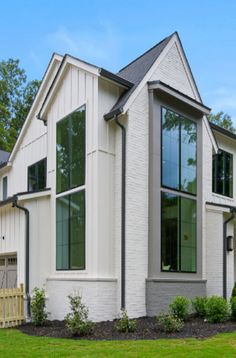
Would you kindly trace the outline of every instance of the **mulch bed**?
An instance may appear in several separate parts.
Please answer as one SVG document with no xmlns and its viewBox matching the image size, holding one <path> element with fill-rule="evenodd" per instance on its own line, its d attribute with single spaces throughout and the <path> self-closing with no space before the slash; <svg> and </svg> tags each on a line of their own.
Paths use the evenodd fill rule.
<svg viewBox="0 0 236 358">
<path fill-rule="evenodd" d="M 17 328 L 22 332 L 34 336 L 43 336 L 61 338 L 85 339 L 92 340 L 125 340 L 132 339 L 130 340 L 150 339 L 173 338 L 187 338 L 191 337 L 203 339 L 216 334 L 236 331 L 236 322 L 228 321 L 223 323 L 213 324 L 203 321 L 202 319 L 191 317 L 186 321 L 182 330 L 177 333 L 166 334 L 160 330 L 155 318 L 145 317 L 137 319 L 137 331 L 133 333 L 118 333 L 115 327 L 116 321 L 109 321 L 96 323 L 92 334 L 85 337 L 73 337 L 66 329 L 64 321 L 49 321 L 42 327 L 36 327 L 31 323 L 26 323 Z"/>
</svg>

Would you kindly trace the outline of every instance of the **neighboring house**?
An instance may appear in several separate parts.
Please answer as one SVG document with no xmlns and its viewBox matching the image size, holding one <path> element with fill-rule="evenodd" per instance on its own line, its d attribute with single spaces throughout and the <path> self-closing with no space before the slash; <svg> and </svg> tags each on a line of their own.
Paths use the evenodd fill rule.
<svg viewBox="0 0 236 358">
<path fill-rule="evenodd" d="M 182 294 L 190 297 L 216 294 L 229 297 L 235 280 L 236 264 L 234 251 L 230 251 L 235 230 L 236 190 L 233 180 L 236 176 L 236 135 L 209 123 L 207 119 L 210 109 L 203 104 L 178 35 L 175 32 L 115 74 L 68 55 L 62 56 L 54 54 L 49 64 L 39 90 L 15 146 L 6 164 L 0 166 L 2 197 L 0 205 L 0 287 L 8 287 L 24 283 L 27 297 L 35 286 L 46 288 L 47 306 L 51 319 L 63 319 L 68 310 L 68 295 L 75 291 L 81 293 L 84 303 L 89 307 L 91 319 L 98 321 L 118 317 L 121 308 L 126 308 L 131 317 L 154 315 L 166 308 L 172 297 Z"/>
</svg>

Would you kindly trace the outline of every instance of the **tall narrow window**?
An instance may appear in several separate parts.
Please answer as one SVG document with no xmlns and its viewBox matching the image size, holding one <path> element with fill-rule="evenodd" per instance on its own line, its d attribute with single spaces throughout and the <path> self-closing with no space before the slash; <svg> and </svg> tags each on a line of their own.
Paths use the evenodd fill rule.
<svg viewBox="0 0 236 358">
<path fill-rule="evenodd" d="M 8 196 L 8 180 L 6 175 L 2 180 L 2 200 L 6 200 Z"/>
<path fill-rule="evenodd" d="M 196 272 L 196 200 L 186 198 L 170 193 L 162 192 L 161 227 L 162 239 L 161 243 L 162 251 L 161 249 L 162 257 L 162 271 L 183 272 Z"/>
<path fill-rule="evenodd" d="M 197 138 L 197 128 L 196 123 L 172 111 L 162 108 L 162 185 L 169 188 L 193 194 L 196 194 L 196 178 L 197 156 L 196 148 Z"/>
<path fill-rule="evenodd" d="M 162 190 L 161 197 L 161 270 L 175 272 L 196 272 L 196 245 L 197 231 L 196 222 L 197 202 L 196 198 L 197 168 L 197 126 L 195 122 L 163 107 L 162 110 L 162 186 L 165 191 Z M 191 194 L 193 198 L 188 198 L 186 194 Z"/>
<path fill-rule="evenodd" d="M 74 188 L 85 184 L 85 107 L 83 106 L 82 108 L 74 112 L 63 119 L 57 123 L 57 147 L 56 145 L 57 153 L 57 194 Z"/>
<path fill-rule="evenodd" d="M 72 194 L 64 196 L 57 199 L 57 213 L 56 217 L 57 241 L 57 255 L 56 259 L 57 265 L 57 270 L 66 270 L 85 269 L 85 191 L 83 190 Z"/>
<path fill-rule="evenodd" d="M 213 156 L 213 161 L 212 184 L 212 188 L 213 192 L 229 197 L 233 197 L 233 156 L 232 154 L 222 150 L 220 150 L 219 153 Z"/>
<path fill-rule="evenodd" d="M 28 167 L 28 191 L 34 191 L 41 190 L 46 188 L 46 158 L 45 158 L 41 160 Z"/>
<path fill-rule="evenodd" d="M 78 110 L 69 115 L 57 123 L 57 142 L 56 146 L 57 156 L 57 171 L 56 175 L 57 181 L 56 218 L 56 270 L 77 270 L 85 268 L 85 105 Z"/>
</svg>

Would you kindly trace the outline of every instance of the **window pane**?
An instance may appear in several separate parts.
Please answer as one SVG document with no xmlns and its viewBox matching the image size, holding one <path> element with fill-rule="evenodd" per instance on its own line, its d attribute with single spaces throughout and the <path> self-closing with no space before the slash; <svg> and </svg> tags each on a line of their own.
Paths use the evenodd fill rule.
<svg viewBox="0 0 236 358">
<path fill-rule="evenodd" d="M 178 245 L 179 239 L 179 220 L 178 197 L 172 194 L 162 192 L 162 207 L 161 216 L 162 220 L 161 233 L 162 237 L 161 238 L 162 263 L 162 271 L 179 271 L 179 243 Z"/>
<path fill-rule="evenodd" d="M 85 267 L 85 193 L 86 192 L 82 191 L 71 195 L 70 210 L 70 234 L 71 232 L 70 245 L 71 243 L 70 250 L 71 262 L 70 269 L 80 269 Z"/>
<path fill-rule="evenodd" d="M 182 197 L 180 198 L 181 206 L 181 224 L 180 222 L 181 230 L 181 240 L 180 238 L 181 252 L 180 256 L 181 258 L 181 272 L 196 272 L 196 200 L 187 199 Z"/>
<path fill-rule="evenodd" d="M 33 191 L 37 190 L 37 178 L 36 167 L 37 166 L 33 165 L 28 168 L 28 189 L 29 191 Z"/>
<path fill-rule="evenodd" d="M 2 194 L 2 200 L 6 200 L 8 195 L 7 190 L 8 192 L 7 183 L 7 177 L 4 177 L 2 183 L 3 186 L 2 191 L 3 189 Z"/>
<path fill-rule="evenodd" d="M 69 206 L 70 208 L 69 201 L 69 196 L 64 196 L 66 197 L 58 198 L 56 201 L 56 253 L 57 251 L 56 258 L 56 268 L 59 269 L 69 269 Z"/>
<path fill-rule="evenodd" d="M 45 188 L 46 188 L 46 158 L 28 167 L 28 191 L 32 191 L 41 190 Z"/>
<path fill-rule="evenodd" d="M 176 114 L 162 107 L 162 185 L 175 189 L 179 189 L 179 116 Z"/>
<path fill-rule="evenodd" d="M 46 188 L 46 159 L 39 161 L 38 164 L 38 190 L 40 190 Z"/>
<path fill-rule="evenodd" d="M 57 122 L 57 144 L 56 148 L 57 152 L 57 192 L 61 192 L 66 190 L 69 189 L 69 160 L 70 156 L 69 155 L 70 151 L 69 144 L 69 134 L 70 130 L 69 123 L 69 117 L 67 117 L 59 122 L 58 124 Z"/>
<path fill-rule="evenodd" d="M 181 169 L 180 167 L 181 173 L 181 190 L 190 193 L 196 194 L 196 178 L 197 156 L 196 146 L 197 134 L 197 129 L 196 124 L 192 121 L 188 119 L 181 117 Z"/>
<path fill-rule="evenodd" d="M 72 269 L 85 269 L 85 191 L 81 191 L 76 193 L 62 197 L 57 199 L 56 222 L 56 268 L 65 270 Z"/>
<path fill-rule="evenodd" d="M 82 108 L 74 112 L 59 122 L 57 124 L 57 193 L 65 191 L 74 188 L 78 186 L 84 185 L 85 181 L 85 107 L 83 106 Z"/>
<path fill-rule="evenodd" d="M 212 189 L 213 187 L 213 192 L 230 197 L 234 196 L 233 195 L 233 155 L 230 153 L 221 150 L 218 154 L 213 156 L 213 173 L 212 171 L 213 184 Z"/>
<path fill-rule="evenodd" d="M 217 171 L 216 178 L 216 192 L 220 194 L 224 195 L 224 156 L 222 151 L 221 153 L 217 155 L 217 162 L 216 173 Z"/>
<path fill-rule="evenodd" d="M 71 177 L 70 188 L 75 188 L 73 187 L 84 185 L 85 179 L 85 107 L 76 112 L 72 113 L 71 118 L 71 162 L 70 169 Z"/>
<path fill-rule="evenodd" d="M 227 196 L 232 197 L 233 195 L 233 158 L 232 154 L 228 153 L 225 152 L 225 193 L 223 193 Z"/>
</svg>

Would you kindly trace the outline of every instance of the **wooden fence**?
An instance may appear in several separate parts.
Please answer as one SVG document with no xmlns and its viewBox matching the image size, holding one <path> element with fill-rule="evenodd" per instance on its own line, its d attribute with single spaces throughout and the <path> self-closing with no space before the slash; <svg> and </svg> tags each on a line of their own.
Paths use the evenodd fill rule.
<svg viewBox="0 0 236 358">
<path fill-rule="evenodd" d="M 24 288 L 22 283 L 19 288 L 4 289 L 0 289 L 0 328 L 3 328 L 16 326 L 21 324 L 25 320 L 24 313 Z"/>
</svg>

